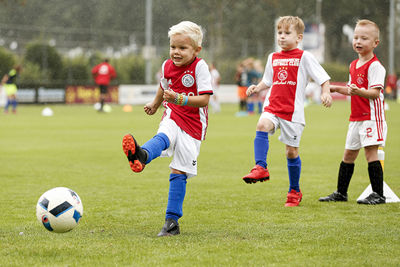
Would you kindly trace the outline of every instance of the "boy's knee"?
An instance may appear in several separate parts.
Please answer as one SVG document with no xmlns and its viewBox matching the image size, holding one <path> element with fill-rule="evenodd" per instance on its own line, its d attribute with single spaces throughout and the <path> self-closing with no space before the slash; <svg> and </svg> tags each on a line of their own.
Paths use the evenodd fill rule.
<svg viewBox="0 0 400 267">
<path fill-rule="evenodd" d="M 170 175 L 169 181 L 180 180 L 186 181 L 187 177 L 186 173 L 184 172 L 179 171 L 177 170 L 173 170 L 171 174 Z"/>
<path fill-rule="evenodd" d="M 293 159 L 298 157 L 298 148 L 289 146 L 288 146 L 286 148 L 286 157 L 290 159 Z"/>
<path fill-rule="evenodd" d="M 257 131 L 269 132 L 273 131 L 274 127 L 274 125 L 270 120 L 266 119 L 262 119 L 258 121 L 256 128 Z"/>
</svg>

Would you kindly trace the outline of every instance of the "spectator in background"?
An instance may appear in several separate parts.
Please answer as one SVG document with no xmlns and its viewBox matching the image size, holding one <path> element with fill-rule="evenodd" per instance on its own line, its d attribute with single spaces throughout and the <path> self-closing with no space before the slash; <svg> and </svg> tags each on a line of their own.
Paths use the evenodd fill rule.
<svg viewBox="0 0 400 267">
<path fill-rule="evenodd" d="M 255 100 L 255 104 L 257 104 L 258 109 L 258 113 L 261 114 L 263 110 L 263 104 L 268 90 L 263 90 L 262 92 L 252 94 L 256 96 Z M 256 73 L 257 81 L 256 83 L 260 82 L 263 74 L 264 72 L 264 68 L 261 61 L 261 60 L 255 60 L 254 63 L 254 70 Z"/>
<path fill-rule="evenodd" d="M 395 94 L 394 96 L 398 103 L 400 103 L 400 78 L 398 78 L 397 82 L 396 83 L 396 89 Z M 400 77 L 400 75 L 398 76 L 396 77 L 399 77 Z"/>
<path fill-rule="evenodd" d="M 8 109 L 11 104 L 12 106 L 12 111 L 15 115 L 17 107 L 17 101 L 16 96 L 17 90 L 16 79 L 21 70 L 21 66 L 17 65 L 6 74 L 2 77 L 1 83 L 6 92 L 7 98 L 7 102 L 5 106 L 4 112 L 8 114 Z"/>
<path fill-rule="evenodd" d="M 109 64 L 109 60 L 106 58 L 103 62 L 95 66 L 92 70 L 92 74 L 96 84 L 99 86 L 100 90 L 100 107 L 99 111 L 102 112 L 104 106 L 104 102 L 108 93 L 108 87 L 112 79 L 116 78 L 116 73 L 114 68 Z"/>
<path fill-rule="evenodd" d="M 247 72 L 244 65 L 244 62 L 241 62 L 237 67 L 236 73 L 235 76 L 235 80 L 238 86 L 239 107 L 239 112 L 235 115 L 238 116 L 246 116 L 247 114 L 247 97 L 246 93 L 247 87 Z"/>
<path fill-rule="evenodd" d="M 393 99 L 395 98 L 395 94 L 397 83 L 397 77 L 395 73 L 390 73 L 392 74 L 387 75 L 386 80 L 385 97 L 386 97 L 389 99 Z"/>
<path fill-rule="evenodd" d="M 262 74 L 258 72 L 255 68 L 255 61 L 253 58 L 249 58 L 244 61 L 244 65 L 247 73 L 247 82 L 246 87 L 248 87 L 253 84 L 258 84 L 261 78 Z M 247 111 L 249 115 L 254 114 L 254 106 L 258 101 L 259 94 L 257 93 L 256 93 L 249 96 L 248 95 L 247 102 Z"/>
<path fill-rule="evenodd" d="M 212 82 L 213 94 L 211 98 L 210 97 L 210 102 L 212 109 L 214 113 L 217 113 L 221 111 L 220 102 L 219 104 L 217 93 L 220 83 L 221 78 L 220 74 L 216 68 L 216 67 L 215 63 L 211 63 L 209 66 L 209 68 L 212 80 L 210 81 Z"/>
</svg>

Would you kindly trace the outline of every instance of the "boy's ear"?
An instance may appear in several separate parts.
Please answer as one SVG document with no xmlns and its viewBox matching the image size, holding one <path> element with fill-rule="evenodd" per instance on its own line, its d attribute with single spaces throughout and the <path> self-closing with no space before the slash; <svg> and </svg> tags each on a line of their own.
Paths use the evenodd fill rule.
<svg viewBox="0 0 400 267">
<path fill-rule="evenodd" d="M 374 48 L 376 48 L 380 42 L 379 38 L 378 40 L 377 38 L 374 43 Z"/>
<path fill-rule="evenodd" d="M 199 45 L 195 50 L 195 55 L 197 56 L 200 52 L 202 49 L 201 45 L 200 47 Z"/>
<path fill-rule="evenodd" d="M 298 34 L 298 42 L 302 41 L 303 37 L 303 34 Z"/>
</svg>

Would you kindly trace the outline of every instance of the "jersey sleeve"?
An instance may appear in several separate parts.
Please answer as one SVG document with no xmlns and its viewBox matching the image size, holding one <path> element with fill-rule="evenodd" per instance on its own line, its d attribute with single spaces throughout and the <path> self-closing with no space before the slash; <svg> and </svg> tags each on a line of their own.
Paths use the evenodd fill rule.
<svg viewBox="0 0 400 267">
<path fill-rule="evenodd" d="M 371 88 L 384 88 L 384 86 L 386 71 L 385 69 L 379 61 L 372 62 L 368 70 L 368 87 Z"/>
<path fill-rule="evenodd" d="M 271 87 L 273 82 L 273 75 L 272 58 L 272 52 L 268 57 L 267 62 L 265 68 L 264 74 L 262 80 L 268 87 Z"/>
<path fill-rule="evenodd" d="M 168 60 L 165 60 L 162 65 L 161 68 L 161 72 L 160 87 L 164 90 L 168 90 L 169 88 L 167 79 L 165 79 L 164 74 L 164 68 L 167 61 Z"/>
<path fill-rule="evenodd" d="M 306 51 L 305 50 L 303 54 L 303 58 L 305 61 L 305 68 L 307 72 L 308 76 L 310 76 L 314 81 L 320 85 L 321 85 L 327 81 L 330 80 L 330 77 L 317 60 L 310 52 Z"/>
<path fill-rule="evenodd" d="M 349 65 L 349 75 L 347 76 L 349 76 L 347 84 L 347 86 L 350 86 L 352 82 L 351 77 L 350 71 L 351 65 Z"/>
<path fill-rule="evenodd" d="M 206 94 L 213 94 L 212 85 L 212 80 L 210 72 L 208 66 L 204 60 L 200 60 L 197 64 L 196 66 L 195 73 L 197 86 L 197 90 L 199 95 Z"/>
<path fill-rule="evenodd" d="M 91 72 L 93 75 L 97 74 L 98 69 L 98 65 L 97 65 L 93 67 L 91 71 Z"/>
</svg>

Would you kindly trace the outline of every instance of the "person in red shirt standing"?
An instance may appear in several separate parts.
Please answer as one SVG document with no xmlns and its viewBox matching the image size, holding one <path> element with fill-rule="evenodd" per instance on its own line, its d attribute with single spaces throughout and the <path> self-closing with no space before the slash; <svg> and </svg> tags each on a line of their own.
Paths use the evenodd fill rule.
<svg viewBox="0 0 400 267">
<path fill-rule="evenodd" d="M 103 62 L 93 67 L 92 72 L 92 74 L 96 84 L 99 86 L 100 90 L 100 103 L 101 105 L 99 111 L 102 112 L 103 110 L 104 102 L 106 98 L 108 91 L 108 87 L 112 79 L 116 78 L 116 73 L 114 68 L 108 63 L 110 61 L 106 58 Z"/>
</svg>

